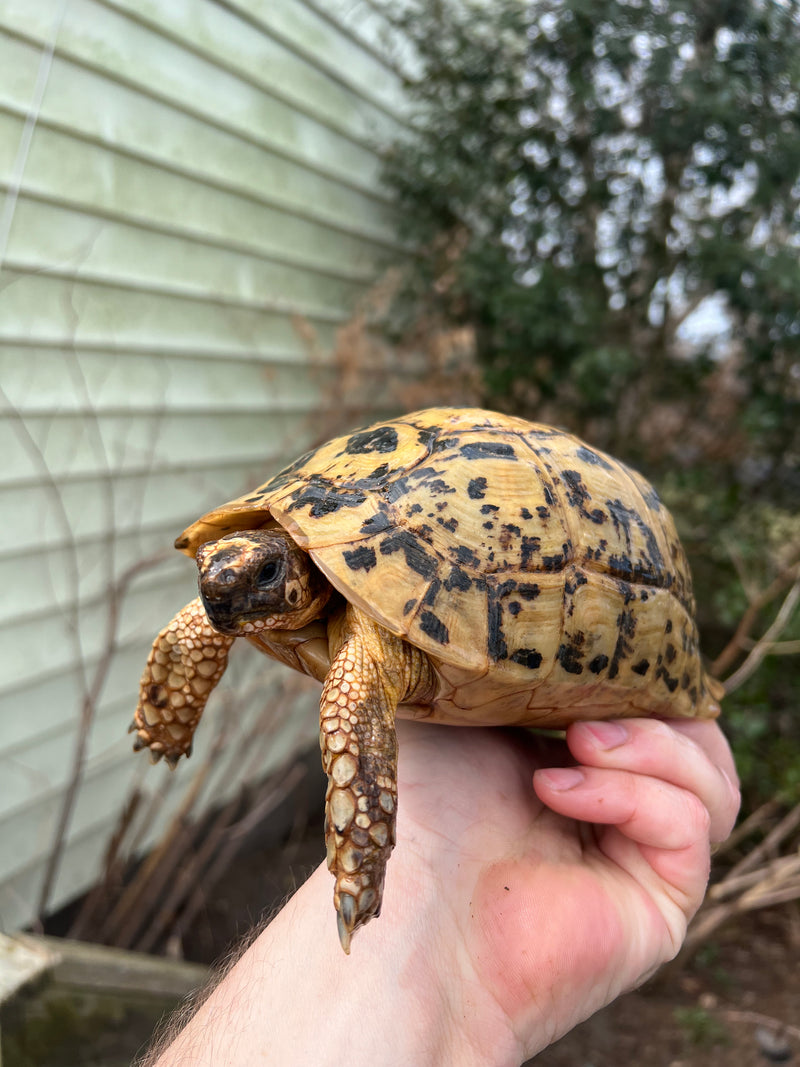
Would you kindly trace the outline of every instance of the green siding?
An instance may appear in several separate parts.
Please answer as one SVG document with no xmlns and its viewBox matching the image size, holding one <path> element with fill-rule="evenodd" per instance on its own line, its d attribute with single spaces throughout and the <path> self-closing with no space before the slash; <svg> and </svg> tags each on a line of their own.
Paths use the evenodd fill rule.
<svg viewBox="0 0 800 1067">
<path fill-rule="evenodd" d="M 199 512 L 233 495 L 306 447 L 331 407 L 336 333 L 386 264 L 402 254 L 373 144 L 404 126 L 401 81 L 385 53 L 385 26 L 368 4 L 288 0 L 6 0 L 0 7 L 0 456 L 0 582 L 5 593 L 0 606 L 0 926 L 10 930 L 32 919 L 70 774 L 83 703 L 109 650 L 109 591 L 130 566 L 165 555 L 138 575 L 123 596 L 117 636 L 93 721 L 66 847 L 47 907 L 55 908 L 90 885 L 130 788 L 165 792 L 141 838 L 152 840 L 186 792 L 192 764 L 173 776 L 133 754 L 125 732 L 151 636 L 194 593 L 192 566 L 167 552 L 176 533 Z M 263 773 L 316 731 L 313 691 L 282 693 L 284 673 L 259 656 L 237 656 L 238 693 L 232 745 L 269 706 L 263 756 L 244 772 Z M 203 791 L 206 804 L 229 793 L 238 776 L 231 759 L 220 759 Z M 199 739 L 192 765 L 202 764 L 212 733 L 232 701 L 229 683 Z M 352 406 L 366 415 L 379 395 L 368 387 Z"/>
</svg>

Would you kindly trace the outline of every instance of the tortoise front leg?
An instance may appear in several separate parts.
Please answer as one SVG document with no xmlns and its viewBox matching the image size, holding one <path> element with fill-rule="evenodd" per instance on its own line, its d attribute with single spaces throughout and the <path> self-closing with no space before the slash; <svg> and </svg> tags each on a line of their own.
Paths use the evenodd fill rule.
<svg viewBox="0 0 800 1067">
<path fill-rule="evenodd" d="M 430 688 L 431 669 L 425 656 L 375 624 L 349 606 L 345 623 L 345 639 L 334 658 L 323 687 L 320 706 L 320 740 L 323 767 L 329 779 L 326 801 L 325 829 L 328 866 L 336 878 L 334 896 L 339 936 L 344 951 L 349 954 L 352 932 L 380 912 L 386 864 L 395 842 L 397 795 L 397 743 L 395 729 L 396 707 L 408 694 Z"/>
<path fill-rule="evenodd" d="M 183 608 L 156 637 L 140 682 L 139 701 L 129 732 L 137 731 L 134 749 L 149 748 L 151 761 L 155 762 L 164 757 L 173 769 L 182 754 L 190 755 L 193 735 L 209 697 L 225 670 L 230 649 L 235 638 L 219 633 L 211 626 L 200 598 L 196 598 Z"/>
</svg>

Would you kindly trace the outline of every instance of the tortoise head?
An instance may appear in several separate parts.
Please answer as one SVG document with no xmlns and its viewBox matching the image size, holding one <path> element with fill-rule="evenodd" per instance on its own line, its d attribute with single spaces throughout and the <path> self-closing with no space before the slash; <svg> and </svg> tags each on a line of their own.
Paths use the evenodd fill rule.
<svg viewBox="0 0 800 1067">
<path fill-rule="evenodd" d="M 219 632 L 231 635 L 243 635 L 269 629 L 298 629 L 321 614 L 331 594 L 331 587 L 303 550 L 279 526 L 260 530 L 237 532 L 200 546 L 196 556 L 199 573 L 199 590 L 210 624 Z"/>
</svg>

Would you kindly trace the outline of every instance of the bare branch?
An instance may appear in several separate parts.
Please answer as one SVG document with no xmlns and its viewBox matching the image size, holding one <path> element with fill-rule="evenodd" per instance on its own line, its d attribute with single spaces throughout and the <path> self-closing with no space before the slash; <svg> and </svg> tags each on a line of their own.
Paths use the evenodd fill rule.
<svg viewBox="0 0 800 1067">
<path fill-rule="evenodd" d="M 798 577 L 790 589 L 781 606 L 772 624 L 752 649 L 745 660 L 736 671 L 723 682 L 726 693 L 732 692 L 737 688 L 753 674 L 769 651 L 769 646 L 773 644 L 788 624 L 800 597 L 800 577 Z"/>
<path fill-rule="evenodd" d="M 800 561 L 794 561 L 777 575 L 773 582 L 754 599 L 749 604 L 742 616 L 733 637 L 711 665 L 711 673 L 717 678 L 730 667 L 743 649 L 743 643 L 748 637 L 762 609 L 800 576 Z"/>
</svg>

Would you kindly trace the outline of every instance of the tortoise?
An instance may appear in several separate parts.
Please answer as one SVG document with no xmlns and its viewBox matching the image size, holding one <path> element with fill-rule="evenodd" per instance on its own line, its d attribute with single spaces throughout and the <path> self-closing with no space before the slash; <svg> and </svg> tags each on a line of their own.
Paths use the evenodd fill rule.
<svg viewBox="0 0 800 1067">
<path fill-rule="evenodd" d="M 503 414 L 468 408 L 432 408 L 362 428 L 310 451 L 255 490 L 200 517 L 174 543 L 198 563 L 200 594 L 157 636 L 144 673 L 135 718 L 136 748 L 148 746 L 154 761 L 164 756 L 173 767 L 189 747 L 205 703 L 223 673 L 234 638 L 244 636 L 261 651 L 321 681 L 320 734 L 323 767 L 328 776 L 325 831 L 341 945 L 349 953 L 352 932 L 379 914 L 386 864 L 395 841 L 397 747 L 394 726 L 395 715 L 453 724 L 563 728 L 575 720 L 631 716 L 716 717 L 723 687 L 706 673 L 700 659 L 690 572 L 672 520 L 652 486 L 638 473 L 565 431 Z"/>
</svg>

